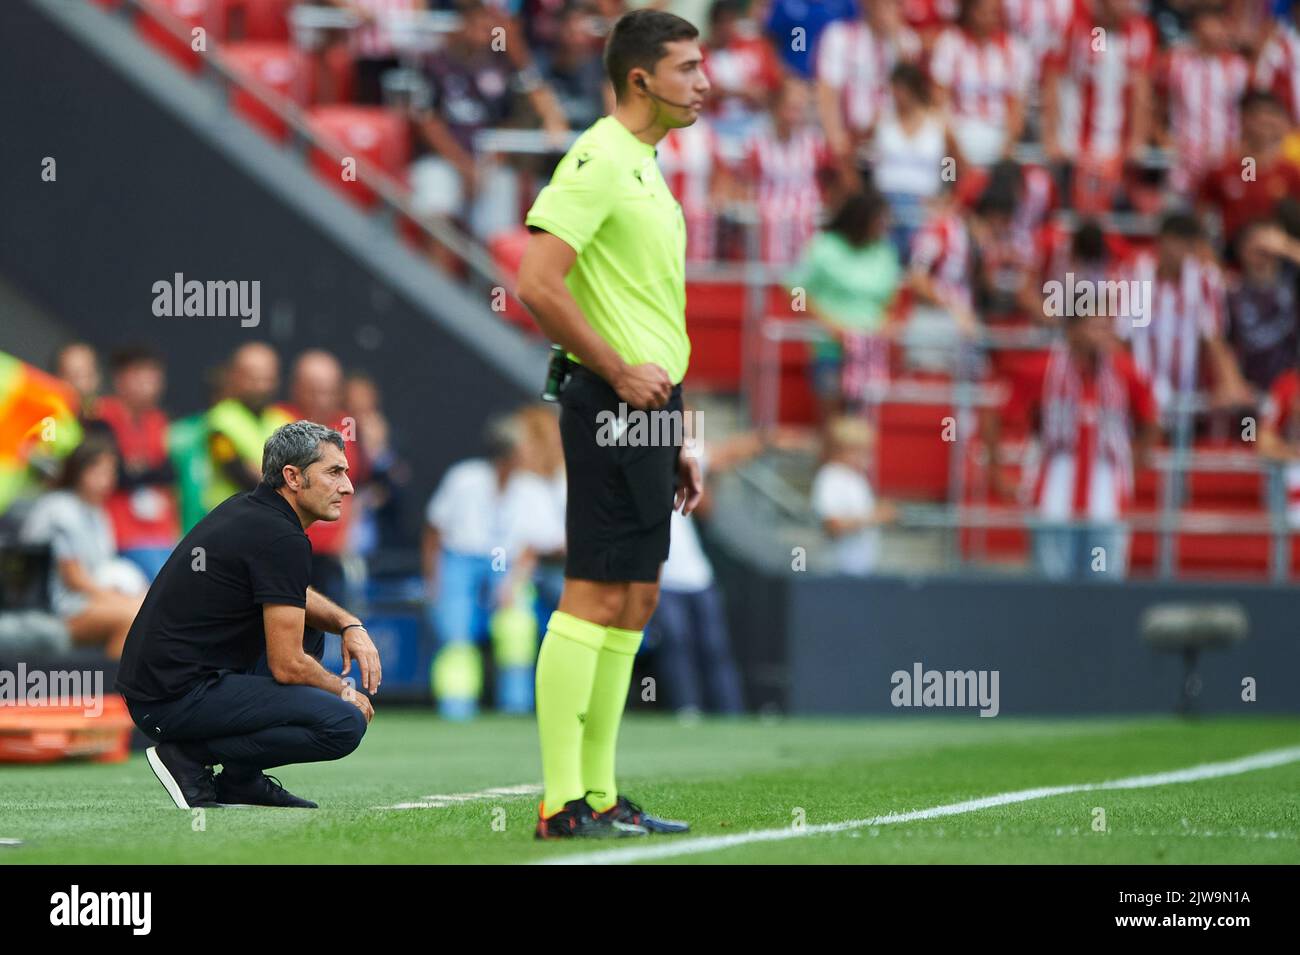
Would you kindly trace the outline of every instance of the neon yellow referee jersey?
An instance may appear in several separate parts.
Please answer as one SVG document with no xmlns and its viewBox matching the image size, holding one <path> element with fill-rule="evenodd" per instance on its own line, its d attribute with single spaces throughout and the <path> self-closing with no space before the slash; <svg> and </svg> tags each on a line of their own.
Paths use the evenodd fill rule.
<svg viewBox="0 0 1300 955">
<path fill-rule="evenodd" d="M 603 117 L 586 130 L 562 159 L 548 185 L 542 189 L 525 220 L 527 226 L 541 228 L 569 244 L 578 255 L 565 283 L 594 330 L 629 364 L 652 362 L 664 368 L 673 383 L 680 383 L 688 367 L 690 345 L 685 326 L 685 227 L 681 208 L 668 189 L 658 168 L 655 149 L 637 138 L 613 116 Z"/>
</svg>

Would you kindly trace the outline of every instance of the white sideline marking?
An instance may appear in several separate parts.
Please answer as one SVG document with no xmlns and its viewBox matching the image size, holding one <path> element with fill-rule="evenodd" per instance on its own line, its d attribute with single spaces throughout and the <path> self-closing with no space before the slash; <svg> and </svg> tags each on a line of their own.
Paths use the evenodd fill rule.
<svg viewBox="0 0 1300 955">
<path fill-rule="evenodd" d="M 446 808 L 464 803 L 502 797 L 512 797 L 536 795 L 542 793 L 542 787 L 534 784 L 522 784 L 512 786 L 496 787 L 469 793 L 451 794 L 435 794 L 422 797 L 417 801 L 399 803 L 394 805 L 374 807 L 378 809 L 400 810 L 411 809 L 431 809 Z"/>
<path fill-rule="evenodd" d="M 1044 787 L 1008 792 L 951 804 L 851 821 L 752 831 L 730 835 L 687 838 L 665 836 L 644 838 L 677 840 L 649 846 L 614 848 L 542 860 L 533 864 L 548 865 L 613 864 L 651 860 L 709 852 L 757 842 L 765 842 L 957 815 L 989 808 L 1065 794 L 1093 791 L 1135 789 L 1223 777 L 1300 761 L 1300 747 L 1290 747 L 1217 763 L 1202 764 L 1188 768 L 1103 782 Z"/>
</svg>

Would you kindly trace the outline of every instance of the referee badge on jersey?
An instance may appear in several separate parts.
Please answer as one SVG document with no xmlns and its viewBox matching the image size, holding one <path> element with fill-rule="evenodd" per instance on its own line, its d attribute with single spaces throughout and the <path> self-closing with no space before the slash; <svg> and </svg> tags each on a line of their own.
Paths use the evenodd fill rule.
<svg viewBox="0 0 1300 955">
<path fill-rule="evenodd" d="M 633 174 L 641 185 L 648 189 L 652 189 L 654 181 L 653 174 L 656 164 L 656 160 L 651 157 L 647 157 L 643 162 L 640 168 L 634 170 Z"/>
</svg>

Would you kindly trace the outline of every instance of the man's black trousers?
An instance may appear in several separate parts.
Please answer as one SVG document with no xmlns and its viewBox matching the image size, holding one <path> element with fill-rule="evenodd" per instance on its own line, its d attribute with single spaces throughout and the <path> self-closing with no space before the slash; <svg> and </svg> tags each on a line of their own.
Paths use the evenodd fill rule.
<svg viewBox="0 0 1300 955">
<path fill-rule="evenodd" d="M 179 743 L 186 754 L 208 765 L 222 764 L 223 771 L 236 777 L 283 765 L 340 759 L 357 748 L 368 724 L 356 705 L 321 688 L 279 684 L 271 675 L 264 655 L 248 672 L 223 672 L 205 679 L 179 699 L 162 703 L 126 701 L 135 724 L 156 743 Z"/>
</svg>

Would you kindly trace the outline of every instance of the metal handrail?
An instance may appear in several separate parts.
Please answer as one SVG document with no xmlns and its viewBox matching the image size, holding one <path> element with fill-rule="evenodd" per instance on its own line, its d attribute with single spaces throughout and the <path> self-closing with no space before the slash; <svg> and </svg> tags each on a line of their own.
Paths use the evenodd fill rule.
<svg viewBox="0 0 1300 955">
<path fill-rule="evenodd" d="M 909 527 L 927 527 L 949 529 L 1077 529 L 1111 527 L 1121 525 L 1132 531 L 1151 533 L 1171 532 L 1194 535 L 1213 536 L 1223 535 L 1270 536 L 1278 530 L 1275 522 L 1267 516 L 1201 510 L 1181 511 L 1169 517 L 1156 510 L 1127 511 L 1110 521 L 1083 519 L 1050 519 L 1016 505 L 1002 507 L 981 505 L 963 505 L 953 508 L 946 505 L 920 504 L 902 504 L 900 508 L 900 523 Z M 1287 534 L 1300 533 L 1300 528 L 1291 529 L 1287 524 Z"/>
<path fill-rule="evenodd" d="M 1175 423 L 1173 447 L 1153 449 L 1147 466 L 1161 475 L 1156 511 L 1126 513 L 1122 522 L 1133 529 L 1158 533 L 1157 567 L 1163 577 L 1174 575 L 1177 534 L 1256 534 L 1271 536 L 1270 576 L 1279 581 L 1289 573 L 1290 553 L 1285 543 L 1292 532 L 1287 516 L 1284 497 L 1279 494 L 1281 466 L 1241 452 L 1196 449 L 1191 445 L 1190 421 L 1193 414 L 1212 408 L 1208 396 L 1198 393 L 1173 399 L 1168 410 Z M 944 506 L 906 507 L 900 518 L 903 526 L 913 528 L 927 527 L 951 530 L 987 530 L 1001 527 L 1050 528 L 1094 526 L 1088 521 L 1048 521 L 1023 508 L 989 509 L 965 503 L 965 472 L 962 464 L 968 445 L 963 437 L 952 450 L 949 503 Z M 1263 503 L 1265 514 L 1223 514 L 1185 508 L 1182 480 L 1193 472 L 1257 474 L 1267 478 Z M 1005 391 L 996 385 L 959 381 L 891 379 L 866 395 L 872 404 L 941 404 L 963 411 L 999 406 Z M 769 373 L 779 368 L 781 342 L 828 340 L 827 331 L 816 320 L 769 317 L 759 323 L 761 392 L 771 413 L 759 416 L 761 421 L 774 420 L 779 403 L 780 375 Z M 1041 349 L 1054 340 L 1051 331 L 1033 326 L 1021 329 L 982 328 L 980 343 L 993 350 Z M 956 554 L 955 538 L 949 542 L 951 553 Z"/>
<path fill-rule="evenodd" d="M 1064 521 L 1048 519 L 1022 509 L 970 506 L 906 505 L 900 508 L 900 524 L 911 529 L 939 529 L 954 532 L 965 530 L 1021 529 L 1032 533 L 1041 530 L 1070 530 L 1123 527 L 1126 531 L 1159 535 L 1155 566 L 1160 577 L 1167 579 L 1174 576 L 1173 542 L 1177 536 L 1245 536 L 1270 538 L 1268 576 L 1275 581 L 1285 581 L 1290 574 L 1291 552 L 1288 542 L 1300 531 L 1275 507 L 1265 516 L 1207 511 L 1131 511 L 1112 521 L 1072 520 Z"/>
<path fill-rule="evenodd" d="M 379 12 L 373 21 L 386 32 L 398 51 L 419 53 L 436 49 L 441 38 L 459 29 L 463 20 L 461 15 L 453 11 L 424 10 Z M 366 21 L 353 11 L 337 7 L 296 4 L 290 10 L 288 16 L 291 31 L 299 45 L 314 49 L 317 34 L 329 31 L 350 32 L 366 26 Z"/>
<path fill-rule="evenodd" d="M 534 129 L 487 129 L 479 131 L 475 139 L 476 147 L 488 152 L 543 155 L 556 152 L 557 148 L 545 130 Z M 1151 236 L 1155 234 L 1159 220 L 1159 215 L 1127 212 L 1107 212 L 1090 218 L 1096 218 L 1108 232 L 1132 236 Z M 751 200 L 733 199 L 718 207 L 718 213 L 738 222 L 752 226 L 758 222 L 757 204 Z M 1171 152 L 1151 147 L 1137 164 L 1144 168 L 1165 169 L 1172 165 Z M 1016 161 L 1040 164 L 1046 160 L 1038 144 L 1022 144 L 1015 152 Z M 1073 229 L 1083 218 L 1072 210 L 1062 209 L 1052 213 L 1052 220 L 1062 228 Z M 728 277 L 714 278 L 704 270 L 699 270 L 695 278 L 696 282 L 733 281 Z M 569 145 L 579 134 L 574 132 L 568 140 Z M 717 263 L 724 270 L 727 263 Z"/>
<path fill-rule="evenodd" d="M 503 153 L 543 155 L 560 154 L 567 151 L 581 134 L 572 131 L 565 136 L 562 143 L 557 143 L 551 134 L 541 130 L 527 129 L 490 128 L 477 131 L 472 139 L 476 153 Z"/>
</svg>

